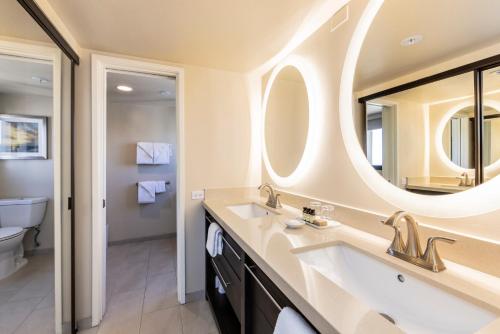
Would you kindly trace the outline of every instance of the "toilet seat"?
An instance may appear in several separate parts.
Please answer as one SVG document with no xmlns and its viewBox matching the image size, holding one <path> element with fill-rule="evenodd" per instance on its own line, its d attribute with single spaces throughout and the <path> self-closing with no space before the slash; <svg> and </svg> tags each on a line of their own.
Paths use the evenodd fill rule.
<svg viewBox="0 0 500 334">
<path fill-rule="evenodd" d="M 21 227 L 0 227 L 0 242 L 14 238 L 22 234 L 23 232 L 23 228 Z"/>
</svg>

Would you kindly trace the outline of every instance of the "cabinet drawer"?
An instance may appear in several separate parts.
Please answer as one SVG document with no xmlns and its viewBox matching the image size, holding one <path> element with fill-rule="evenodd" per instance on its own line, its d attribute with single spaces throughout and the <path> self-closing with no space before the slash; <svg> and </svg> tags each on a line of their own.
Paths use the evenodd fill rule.
<svg viewBox="0 0 500 334">
<path fill-rule="evenodd" d="M 243 251 L 237 244 L 229 235 L 225 230 L 223 233 L 223 248 L 222 255 L 230 267 L 234 272 L 239 280 L 241 281 L 243 273 L 243 264 L 242 260 L 243 256 Z"/>
<path fill-rule="evenodd" d="M 213 267 L 215 272 L 224 288 L 225 292 L 234 311 L 239 321 L 241 321 L 241 295 L 242 291 L 241 286 L 241 282 L 234 272 L 229 266 L 223 257 L 219 256 L 210 259 L 210 262 Z"/>
</svg>

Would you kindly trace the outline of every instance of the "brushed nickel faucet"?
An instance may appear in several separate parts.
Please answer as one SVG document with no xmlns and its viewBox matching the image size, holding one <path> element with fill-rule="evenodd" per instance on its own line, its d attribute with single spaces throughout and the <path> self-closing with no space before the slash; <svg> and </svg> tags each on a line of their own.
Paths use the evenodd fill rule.
<svg viewBox="0 0 500 334">
<path fill-rule="evenodd" d="M 268 199 L 265 205 L 275 209 L 277 208 L 281 208 L 282 206 L 279 199 L 280 194 L 276 193 L 272 186 L 268 183 L 264 183 L 258 187 L 259 190 L 264 189 L 268 192 Z"/>
<path fill-rule="evenodd" d="M 424 253 L 422 253 L 418 231 L 418 223 L 409 213 L 402 211 L 397 211 L 390 217 L 381 223 L 392 227 L 395 232 L 394 238 L 391 244 L 387 250 L 387 253 L 393 256 L 413 264 L 432 271 L 437 272 L 443 271 L 446 268 L 437 250 L 436 241 L 443 241 L 449 243 L 454 243 L 456 240 L 450 238 L 440 237 L 432 237 L 428 239 L 426 249 Z M 401 231 L 399 225 L 403 219 L 407 225 L 407 241 L 403 242 Z"/>
<path fill-rule="evenodd" d="M 469 176 L 467 172 L 463 172 L 458 179 L 460 180 L 459 185 L 460 186 L 474 186 L 474 179 L 469 177 Z"/>
</svg>

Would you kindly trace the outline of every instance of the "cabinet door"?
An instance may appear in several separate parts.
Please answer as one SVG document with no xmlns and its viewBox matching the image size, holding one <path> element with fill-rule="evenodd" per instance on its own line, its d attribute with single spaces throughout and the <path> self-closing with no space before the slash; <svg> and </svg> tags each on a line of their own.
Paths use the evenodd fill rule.
<svg viewBox="0 0 500 334">
<path fill-rule="evenodd" d="M 246 333 L 265 334 L 272 334 L 279 314 L 282 307 L 275 297 L 276 293 L 270 292 L 276 288 L 270 285 L 270 281 L 256 265 L 249 265 L 245 264 L 245 289 L 246 293 L 245 300 L 245 309 L 246 317 L 245 321 L 246 327 Z"/>
</svg>

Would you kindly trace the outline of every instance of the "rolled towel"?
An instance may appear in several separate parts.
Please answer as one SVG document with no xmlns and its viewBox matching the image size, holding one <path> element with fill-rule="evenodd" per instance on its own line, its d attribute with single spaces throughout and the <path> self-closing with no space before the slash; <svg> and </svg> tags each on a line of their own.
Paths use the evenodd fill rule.
<svg viewBox="0 0 500 334">
<path fill-rule="evenodd" d="M 215 276 L 215 287 L 217 290 L 219 294 L 225 294 L 225 290 L 218 276 Z"/>
<path fill-rule="evenodd" d="M 278 317 L 276 325 L 273 334 L 288 334 L 292 333 L 297 334 L 316 334 L 316 332 L 306 321 L 303 317 L 290 307 L 283 308 Z"/>
<path fill-rule="evenodd" d="M 136 152 L 136 163 L 139 164 L 153 164 L 154 162 L 154 147 L 153 143 L 145 142 L 139 142 L 137 143 Z"/>
<path fill-rule="evenodd" d="M 138 188 L 137 186 L 138 194 L 138 203 L 141 204 L 146 204 L 153 203 L 155 202 L 156 186 L 156 182 L 154 181 L 143 181 L 138 183 Z"/>
<path fill-rule="evenodd" d="M 170 144 L 164 143 L 154 143 L 154 164 L 169 164 L 170 162 Z"/>
<path fill-rule="evenodd" d="M 206 244 L 206 248 L 210 255 L 210 256 L 214 257 L 218 255 L 222 254 L 222 230 L 219 225 L 215 223 L 211 223 L 208 230 Z"/>
</svg>

